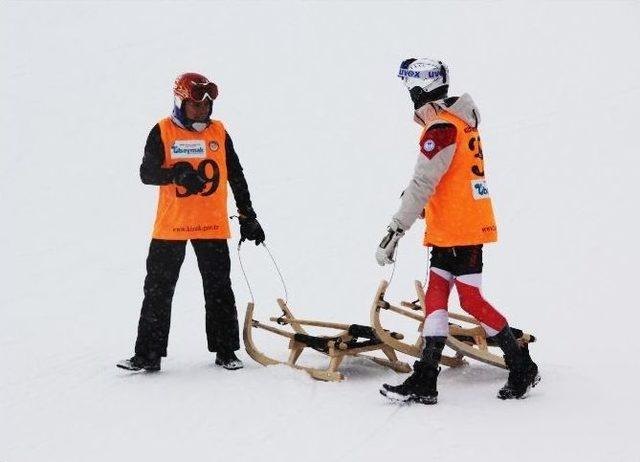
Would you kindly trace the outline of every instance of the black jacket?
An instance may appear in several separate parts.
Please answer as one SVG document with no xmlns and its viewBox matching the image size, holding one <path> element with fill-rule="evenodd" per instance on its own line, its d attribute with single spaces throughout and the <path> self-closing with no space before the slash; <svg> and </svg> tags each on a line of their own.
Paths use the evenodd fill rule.
<svg viewBox="0 0 640 462">
<path fill-rule="evenodd" d="M 173 182 L 173 172 L 171 168 L 162 168 L 165 158 L 165 150 L 161 135 L 159 124 L 156 124 L 149 133 L 146 143 L 142 163 L 140 167 L 140 178 L 144 184 L 157 185 L 167 185 Z M 225 143 L 228 178 L 236 203 L 238 211 L 241 215 L 248 217 L 257 217 L 252 207 L 248 186 L 238 156 L 234 149 L 233 143 L 228 133 L 226 133 Z"/>
</svg>

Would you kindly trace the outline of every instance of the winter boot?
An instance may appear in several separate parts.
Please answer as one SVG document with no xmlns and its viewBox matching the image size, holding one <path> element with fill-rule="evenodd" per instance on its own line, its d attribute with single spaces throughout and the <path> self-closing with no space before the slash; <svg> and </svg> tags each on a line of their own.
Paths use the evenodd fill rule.
<svg viewBox="0 0 640 462">
<path fill-rule="evenodd" d="M 438 366 L 445 343 L 445 337 L 425 337 L 424 347 L 421 359 L 414 363 L 414 370 L 411 376 L 406 379 L 402 384 L 395 386 L 384 384 L 380 390 L 382 395 L 394 401 L 401 402 L 417 402 L 423 404 L 436 404 L 438 395 L 437 388 L 437 379 L 440 369 Z"/>
<path fill-rule="evenodd" d="M 224 368 L 228 370 L 235 370 L 243 368 L 244 366 L 241 360 L 237 357 L 233 351 L 229 352 L 223 352 L 221 351 L 216 354 L 215 364 Z"/>
<path fill-rule="evenodd" d="M 144 370 L 148 372 L 153 372 L 160 371 L 161 367 L 161 357 L 145 357 L 134 355 L 132 358 L 120 361 L 117 365 L 117 367 L 123 369 L 133 371 L 137 371 Z"/>
<path fill-rule="evenodd" d="M 393 401 L 402 402 L 415 402 L 428 405 L 437 403 L 437 378 L 440 371 L 439 367 L 426 366 L 418 362 L 414 362 L 414 372 L 402 384 L 395 386 L 384 384 L 380 390 L 381 394 Z"/>
<path fill-rule="evenodd" d="M 518 343 L 508 325 L 494 337 L 494 338 L 503 351 L 505 362 L 509 371 L 508 379 L 506 383 L 498 392 L 497 397 L 504 400 L 509 399 L 519 399 L 524 398 L 529 390 L 537 385 L 541 379 L 538 373 L 538 368 L 531 358 L 527 346 L 521 347 Z"/>
</svg>

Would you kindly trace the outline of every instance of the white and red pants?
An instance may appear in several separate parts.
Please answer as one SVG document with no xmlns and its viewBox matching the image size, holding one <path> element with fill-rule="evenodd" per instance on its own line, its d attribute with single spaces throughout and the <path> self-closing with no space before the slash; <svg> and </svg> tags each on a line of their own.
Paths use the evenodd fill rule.
<svg viewBox="0 0 640 462">
<path fill-rule="evenodd" d="M 471 246 L 447 247 L 432 247 L 430 262 L 431 266 L 425 300 L 426 317 L 423 332 L 423 336 L 447 336 L 449 331 L 448 314 L 448 302 L 450 293 L 454 285 L 458 293 L 461 307 L 466 312 L 478 320 L 489 336 L 494 336 L 504 328 L 507 323 L 505 317 L 488 302 L 484 298 L 481 291 L 482 279 L 482 244 Z"/>
</svg>

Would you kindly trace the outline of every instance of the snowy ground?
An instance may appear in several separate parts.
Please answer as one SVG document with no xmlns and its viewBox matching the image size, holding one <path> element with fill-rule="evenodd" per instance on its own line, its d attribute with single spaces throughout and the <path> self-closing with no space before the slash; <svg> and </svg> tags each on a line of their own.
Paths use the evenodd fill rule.
<svg viewBox="0 0 640 462">
<path fill-rule="evenodd" d="M 639 3 L 625 2 L 164 3 L 1 2 L 1 99 L 0 239 L 5 243 L 0 300 L 0 461 L 227 460 L 382 460 L 390 457 L 450 460 L 638 460 L 639 443 L 633 428 L 638 407 L 637 302 L 637 107 L 640 100 Z M 187 69 L 202 72 L 219 82 L 221 95 L 214 109 L 235 140 L 270 247 L 283 270 L 297 316 L 366 324 L 375 287 L 391 270 L 377 268 L 372 255 L 414 166 L 419 127 L 412 122 L 409 99 L 394 73 L 402 58 L 417 55 L 441 57 L 452 71 L 452 93 L 471 92 L 482 110 L 485 160 L 499 224 L 500 244 L 486 248 L 485 294 L 517 325 L 537 334 L 541 341 L 532 348 L 544 380 L 526 401 L 500 402 L 493 396 L 505 379 L 505 372 L 473 362 L 461 370 L 442 370 L 438 407 L 399 407 L 387 404 L 376 392 L 381 382 L 399 382 L 402 377 L 364 361 L 346 362 L 347 382 L 327 385 L 283 367 L 263 368 L 241 353 L 247 368 L 232 373 L 214 368 L 205 346 L 201 285 L 193 254 L 188 252 L 175 297 L 169 355 L 159 375 L 135 375 L 116 370 L 114 362 L 132 354 L 149 236 L 155 210 L 156 190 L 139 182 L 137 171 L 148 129 L 170 109 L 172 78 Z M 277 315 L 275 298 L 283 292 L 264 250 L 248 247 L 242 251 L 257 300 L 257 318 Z M 411 298 L 413 280 L 425 274 L 419 224 L 402 241 L 390 299 Z M 241 316 L 249 297 L 234 255 L 233 280 Z M 259 334 L 255 341 L 268 352 L 285 358 L 285 343 Z M 389 323 L 412 336 L 415 325 Z"/>
</svg>

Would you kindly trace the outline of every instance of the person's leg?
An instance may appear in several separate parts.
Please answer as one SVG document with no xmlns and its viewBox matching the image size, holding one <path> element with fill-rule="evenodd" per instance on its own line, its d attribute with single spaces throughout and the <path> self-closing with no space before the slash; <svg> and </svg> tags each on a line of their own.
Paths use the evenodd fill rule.
<svg viewBox="0 0 640 462">
<path fill-rule="evenodd" d="M 425 320 L 423 328 L 424 346 L 422 357 L 418 363 L 437 369 L 445 342 L 449 332 L 448 317 L 448 302 L 455 276 L 451 273 L 452 267 L 452 254 L 450 248 L 433 247 L 431 252 L 429 280 L 425 298 Z"/>
<path fill-rule="evenodd" d="M 456 277 L 455 284 L 459 297 L 462 309 L 480 321 L 488 336 L 494 336 L 500 332 L 505 326 L 507 322 L 504 316 L 489 303 L 484 297 L 482 293 L 482 245 L 455 247 L 455 266 L 453 270 Z"/>
<path fill-rule="evenodd" d="M 453 281 L 453 276 L 447 269 L 451 267 L 447 248 L 433 247 L 431 253 L 431 269 L 429 275 L 428 287 L 425 296 L 425 320 L 423 328 L 424 341 L 421 356 L 418 361 L 414 362 L 412 375 L 405 380 L 401 385 L 395 386 L 384 384 L 380 390 L 381 394 L 393 400 L 405 402 L 412 401 L 419 402 L 423 404 L 435 404 L 437 400 L 437 378 L 440 370 L 439 364 L 448 333 L 448 300 Z"/>
<path fill-rule="evenodd" d="M 521 347 L 515 338 L 504 316 L 489 303 L 483 296 L 481 291 L 482 281 L 482 245 L 456 248 L 456 266 L 454 270 L 456 275 L 455 285 L 459 295 L 461 307 L 479 321 L 489 337 L 493 338 L 503 351 L 506 364 L 510 372 L 508 380 L 504 387 L 498 392 L 498 397 L 502 399 L 521 398 L 528 390 L 530 386 L 535 386 L 539 380 L 537 365 L 531 360 L 527 347 Z"/>
<path fill-rule="evenodd" d="M 202 277 L 205 301 L 207 342 L 209 351 L 223 353 L 232 353 L 240 348 L 239 330 L 235 300 L 231 285 L 230 274 L 230 261 L 228 245 L 226 240 L 218 239 L 200 239 L 191 241 L 197 257 L 199 269 Z"/>
<path fill-rule="evenodd" d="M 432 266 L 429 275 L 428 285 L 425 296 L 425 320 L 423 328 L 423 333 L 424 337 L 433 336 L 447 337 L 448 333 L 448 303 L 449 297 L 454 280 L 454 276 L 449 272 L 443 269 Z"/>
<path fill-rule="evenodd" d="M 147 358 L 159 358 L 167 355 L 167 348 L 170 325 L 171 305 L 181 266 L 184 259 L 186 241 L 177 241 L 152 239 L 146 263 L 147 273 L 144 284 L 144 296 L 138 328 L 138 335 L 135 348 L 136 356 Z"/>
</svg>

